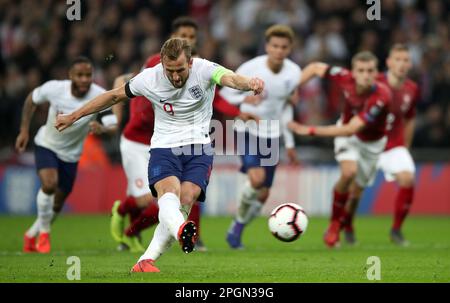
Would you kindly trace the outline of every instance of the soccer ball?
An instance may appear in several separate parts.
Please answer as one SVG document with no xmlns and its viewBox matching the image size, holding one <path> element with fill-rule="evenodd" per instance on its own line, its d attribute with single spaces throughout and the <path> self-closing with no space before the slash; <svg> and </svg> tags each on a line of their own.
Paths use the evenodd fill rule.
<svg viewBox="0 0 450 303">
<path fill-rule="evenodd" d="M 285 242 L 291 242 L 299 238 L 306 230 L 308 223 L 308 218 L 303 209 L 303 208 L 296 204 L 292 203 L 285 203 L 276 207 L 271 213 L 268 221 L 269 229 L 274 236 L 278 239 Z"/>
</svg>

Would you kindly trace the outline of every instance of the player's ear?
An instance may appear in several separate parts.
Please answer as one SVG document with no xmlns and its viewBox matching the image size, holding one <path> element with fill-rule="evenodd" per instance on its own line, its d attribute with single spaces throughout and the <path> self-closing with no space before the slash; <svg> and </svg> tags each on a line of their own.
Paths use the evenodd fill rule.
<svg viewBox="0 0 450 303">
<path fill-rule="evenodd" d="M 193 58 L 191 57 L 189 61 L 189 68 L 191 68 L 193 63 Z"/>
</svg>

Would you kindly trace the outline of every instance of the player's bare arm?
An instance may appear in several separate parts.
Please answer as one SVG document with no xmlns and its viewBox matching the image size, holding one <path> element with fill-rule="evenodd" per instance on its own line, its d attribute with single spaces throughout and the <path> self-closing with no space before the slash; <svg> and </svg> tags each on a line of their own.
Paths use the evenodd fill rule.
<svg viewBox="0 0 450 303">
<path fill-rule="evenodd" d="M 349 123 L 339 126 L 332 125 L 328 126 L 308 126 L 300 124 L 296 122 L 289 122 L 287 127 L 295 133 L 299 135 L 306 136 L 334 137 L 346 136 L 350 136 L 355 134 L 360 131 L 365 127 L 365 122 L 358 116 L 354 116 L 349 122 Z"/>
<path fill-rule="evenodd" d="M 24 104 L 22 111 L 20 130 L 19 134 L 16 139 L 15 149 L 20 153 L 25 151 L 27 144 L 29 140 L 29 132 L 30 122 L 37 106 L 37 105 L 33 103 L 32 96 L 31 92 L 27 97 Z"/>
<path fill-rule="evenodd" d="M 301 79 L 299 85 L 302 85 L 306 83 L 315 77 L 319 77 L 322 78 L 324 77 L 329 66 L 328 64 L 320 62 L 313 62 L 309 64 L 302 70 L 302 74 Z"/>
<path fill-rule="evenodd" d="M 415 125 L 415 118 L 413 118 L 405 120 L 404 132 L 405 136 L 405 146 L 409 149 L 411 146 L 413 141 Z"/>
<path fill-rule="evenodd" d="M 120 87 L 106 92 L 98 96 L 87 103 L 79 109 L 74 112 L 70 114 L 59 114 L 56 120 L 55 127 L 59 132 L 63 130 L 70 126 L 78 120 L 83 117 L 103 110 L 110 107 L 115 104 L 128 100 L 125 90 L 125 85 Z"/>
<path fill-rule="evenodd" d="M 247 77 L 231 72 L 229 72 L 222 76 L 220 82 L 221 85 L 235 89 L 247 91 L 253 91 L 255 95 L 259 95 L 264 89 L 264 81 L 258 78 L 254 77 L 253 78 Z"/>
</svg>

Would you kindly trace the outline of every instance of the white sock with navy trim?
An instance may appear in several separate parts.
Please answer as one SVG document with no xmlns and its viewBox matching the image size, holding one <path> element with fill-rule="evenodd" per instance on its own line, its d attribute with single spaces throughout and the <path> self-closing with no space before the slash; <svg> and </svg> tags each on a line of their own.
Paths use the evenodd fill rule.
<svg viewBox="0 0 450 303">
<path fill-rule="evenodd" d="M 39 218 L 36 218 L 36 219 L 29 229 L 25 233 L 27 237 L 31 238 L 36 237 L 39 233 L 40 226 L 40 222 Z"/>
<path fill-rule="evenodd" d="M 170 248 L 175 239 L 171 235 L 169 230 L 163 223 L 159 223 L 156 228 L 152 239 L 147 249 L 144 254 L 140 258 L 138 262 L 144 260 L 148 260 L 150 259 L 156 261 L 166 250 Z"/>
<path fill-rule="evenodd" d="M 183 214 L 180 210 L 181 205 L 180 200 L 176 194 L 172 193 L 164 193 L 158 201 L 159 208 L 159 212 L 158 217 L 160 222 L 167 227 L 171 235 L 176 239 L 178 239 L 178 231 L 181 226 L 185 221 Z"/>
<path fill-rule="evenodd" d="M 257 199 L 258 194 L 258 190 L 253 188 L 250 183 L 251 182 L 246 182 L 246 183 L 243 189 L 241 199 L 240 198 L 236 217 L 236 221 L 243 224 L 248 224 L 254 218 L 259 214 L 263 204 Z"/>
<path fill-rule="evenodd" d="M 54 194 L 50 195 L 46 194 L 40 189 L 37 195 L 38 220 L 40 221 L 40 225 L 39 232 L 42 233 L 49 233 L 50 231 L 50 227 L 52 219 L 54 214 L 53 210 L 54 200 Z"/>
</svg>

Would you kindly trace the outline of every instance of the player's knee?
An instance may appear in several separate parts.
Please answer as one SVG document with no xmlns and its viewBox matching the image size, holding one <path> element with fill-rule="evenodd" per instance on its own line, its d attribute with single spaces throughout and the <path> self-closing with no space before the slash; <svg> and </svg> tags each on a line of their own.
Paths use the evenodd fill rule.
<svg viewBox="0 0 450 303">
<path fill-rule="evenodd" d="M 193 205 L 196 200 L 196 196 L 194 192 L 188 191 L 184 191 L 181 196 L 180 201 L 182 205 Z"/>
<path fill-rule="evenodd" d="M 263 173 L 256 173 L 249 176 L 251 186 L 255 189 L 258 189 L 262 187 L 264 183 L 265 179 L 265 174 Z"/>
<path fill-rule="evenodd" d="M 415 186 L 414 185 L 414 175 L 411 173 L 402 173 L 397 176 L 398 185 L 401 187 L 407 187 L 407 188 Z"/>
<path fill-rule="evenodd" d="M 357 170 L 355 169 L 346 169 L 348 170 L 343 170 L 341 174 L 341 180 L 344 182 L 348 182 L 348 183 L 352 182 L 355 178 L 357 173 Z"/>
<path fill-rule="evenodd" d="M 54 194 L 57 188 L 58 184 L 57 179 L 45 179 L 47 180 L 42 180 L 41 185 L 42 191 L 46 194 L 51 195 L 49 194 Z"/>
</svg>

